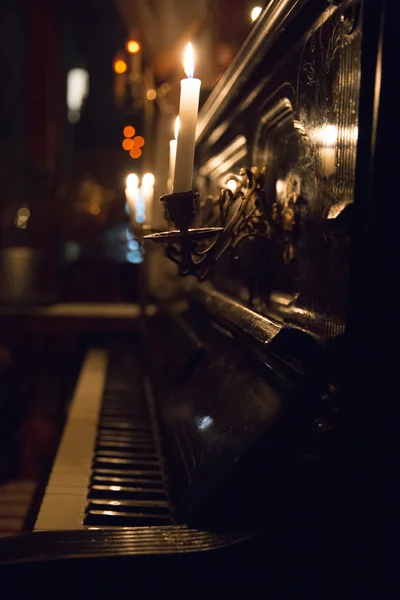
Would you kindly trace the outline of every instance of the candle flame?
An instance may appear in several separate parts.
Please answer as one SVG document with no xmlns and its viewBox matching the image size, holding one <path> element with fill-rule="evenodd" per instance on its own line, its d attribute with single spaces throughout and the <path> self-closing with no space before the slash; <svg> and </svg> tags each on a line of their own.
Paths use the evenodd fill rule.
<svg viewBox="0 0 400 600">
<path fill-rule="evenodd" d="M 185 72 L 188 78 L 193 78 L 194 74 L 194 51 L 191 43 L 189 42 L 186 48 L 184 56 L 184 60 L 183 63 Z"/>
<path fill-rule="evenodd" d="M 174 133 L 174 137 L 176 141 L 178 137 L 178 134 L 180 126 L 180 121 L 179 116 L 175 118 Z"/>
</svg>

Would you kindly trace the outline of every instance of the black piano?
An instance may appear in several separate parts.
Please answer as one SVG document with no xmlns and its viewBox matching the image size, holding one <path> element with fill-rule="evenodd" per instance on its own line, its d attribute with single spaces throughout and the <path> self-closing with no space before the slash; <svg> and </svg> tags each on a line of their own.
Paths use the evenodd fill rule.
<svg viewBox="0 0 400 600">
<path fill-rule="evenodd" d="M 202 269 L 191 263 L 192 278 L 175 277 L 174 300 L 160 302 L 156 313 L 138 320 L 137 331 L 91 348 L 86 354 L 55 460 L 31 531 L 0 540 L 4 598 L 51 597 L 122 597 L 319 599 L 379 597 L 382 572 L 380 561 L 374 559 L 376 523 L 372 460 L 374 409 L 370 396 L 379 392 L 371 311 L 379 295 L 378 237 L 374 228 L 381 194 L 390 187 L 384 147 L 389 136 L 389 99 L 394 87 L 388 75 L 393 62 L 389 38 L 390 7 L 384 0 L 275 0 L 267 3 L 251 34 L 200 112 L 196 148 L 197 229 L 220 226 L 213 257 Z M 189 274 L 178 251 L 170 245 L 166 250 L 183 275 Z M 247 198 L 239 220 L 229 230 L 229 216 Z M 209 249 L 201 239 L 196 253 L 206 256 Z M 247 192 L 240 191 L 247 177 Z"/>
</svg>

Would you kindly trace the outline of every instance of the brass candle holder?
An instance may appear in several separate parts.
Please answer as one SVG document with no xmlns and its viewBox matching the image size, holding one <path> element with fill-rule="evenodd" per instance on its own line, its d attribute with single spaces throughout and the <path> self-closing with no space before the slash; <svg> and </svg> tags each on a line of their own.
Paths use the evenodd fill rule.
<svg viewBox="0 0 400 600">
<path fill-rule="evenodd" d="M 232 245 L 237 245 L 239 237 L 253 235 L 258 235 L 256 226 L 261 216 L 257 202 L 262 189 L 263 174 L 256 168 L 242 170 L 239 175 L 231 175 L 226 179 L 235 179 L 237 186 L 235 192 L 227 188 L 223 188 L 216 203 L 219 213 L 220 227 L 208 227 L 192 228 L 197 212 L 197 207 L 200 196 L 197 192 L 191 191 L 164 195 L 159 199 L 164 205 L 166 218 L 174 225 L 173 230 L 145 235 L 144 240 L 165 244 L 165 255 L 178 266 L 180 276 L 195 275 L 201 282 L 205 279 L 213 266 Z M 204 248 L 204 243 L 207 239 L 212 240 L 208 246 Z"/>
</svg>

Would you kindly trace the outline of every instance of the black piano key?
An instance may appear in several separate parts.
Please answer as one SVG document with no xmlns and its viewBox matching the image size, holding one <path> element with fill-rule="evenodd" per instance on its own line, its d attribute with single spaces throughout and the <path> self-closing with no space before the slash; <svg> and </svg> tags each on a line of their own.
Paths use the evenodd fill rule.
<svg viewBox="0 0 400 600">
<path fill-rule="evenodd" d="M 118 477 L 136 477 L 134 476 L 152 477 L 156 479 L 160 479 L 163 475 L 162 471 L 157 470 L 141 469 L 125 469 L 121 471 L 117 472 L 117 469 L 113 468 L 101 467 L 97 467 L 93 469 L 93 476 L 102 475 L 106 475 Z"/>
<path fill-rule="evenodd" d="M 138 457 L 120 457 L 112 456 L 108 454 L 95 454 L 94 461 L 94 465 L 97 469 L 100 465 L 105 465 L 105 464 L 119 468 L 129 469 L 132 468 L 142 468 L 150 470 L 159 470 L 161 467 L 160 461 L 157 459 Z"/>
<path fill-rule="evenodd" d="M 135 423 L 136 419 L 135 416 L 125 415 L 124 414 L 124 418 L 111 418 L 108 416 L 100 417 L 99 430 L 109 429 L 116 433 L 126 434 L 127 433 L 136 433 L 139 435 L 153 437 L 153 432 L 151 427 L 148 423 L 147 426 Z"/>
<path fill-rule="evenodd" d="M 125 495 L 134 494 L 132 495 L 138 494 L 142 497 L 144 497 L 144 493 L 152 494 L 150 499 L 157 499 L 155 498 L 163 499 L 167 494 L 165 486 L 162 481 L 157 484 L 153 482 L 147 483 L 136 483 L 122 481 L 117 483 L 109 480 L 105 481 L 95 481 L 90 483 L 88 490 L 88 497 L 95 497 L 94 493 L 104 498 L 104 495 L 109 489 L 111 494 L 127 494 Z"/>
<path fill-rule="evenodd" d="M 140 449 L 140 451 L 148 449 L 153 450 L 156 446 L 154 441 L 146 440 L 146 441 L 134 439 L 124 438 L 122 439 L 118 437 L 116 438 L 107 437 L 109 438 L 100 437 L 96 439 L 96 447 L 105 444 L 125 444 L 133 447 L 134 446 Z"/>
<path fill-rule="evenodd" d="M 107 474 L 112 474 L 115 476 L 124 476 L 135 471 L 136 469 L 148 473 L 152 473 L 159 478 L 162 472 L 159 465 L 140 464 L 138 463 L 133 464 L 129 461 L 122 461 L 122 459 L 112 459 L 119 462 L 103 461 L 95 461 L 93 465 L 93 472 L 96 474 L 104 474 L 104 470 Z"/>
<path fill-rule="evenodd" d="M 157 457 L 157 453 L 148 451 L 144 452 L 139 452 L 124 450 L 123 449 L 117 450 L 103 449 L 96 448 L 95 455 L 96 460 L 102 460 L 112 458 L 129 459 L 133 461 L 138 461 L 142 463 L 159 464 L 159 460 Z"/>
<path fill-rule="evenodd" d="M 116 412 L 101 411 L 100 415 L 101 421 L 116 422 L 124 422 L 129 420 L 134 428 L 139 429 L 143 428 L 145 430 L 151 429 L 151 425 L 148 415 L 139 415 L 136 411 L 124 410 L 122 411 Z"/>
<path fill-rule="evenodd" d="M 86 512 L 93 510 L 100 510 L 104 511 L 111 510 L 115 512 L 135 513 L 139 512 L 142 514 L 155 514 L 170 515 L 170 508 L 168 503 L 162 500 L 122 499 L 118 500 L 111 498 L 107 498 L 105 499 L 90 499 L 87 507 Z"/>
<path fill-rule="evenodd" d="M 108 447 L 102 447 L 100 446 L 95 448 L 95 459 L 116 458 L 129 459 L 143 463 L 152 463 L 160 462 L 157 452 L 153 449 L 149 450 L 148 448 L 144 449 L 136 449 L 132 447 L 130 449 L 126 448 L 122 449 L 115 449 Z"/>
<path fill-rule="evenodd" d="M 118 440 L 113 440 L 109 439 L 105 440 L 102 438 L 97 440 L 96 439 L 95 451 L 99 451 L 100 449 L 104 448 L 105 452 L 110 450 L 111 451 L 128 451 L 137 452 L 141 454 L 145 454 L 147 453 L 154 454 L 157 450 L 157 446 L 153 443 L 138 443 L 135 441 L 130 441 L 126 440 L 122 441 Z"/>
<path fill-rule="evenodd" d="M 114 500 L 123 499 L 139 499 L 143 498 L 151 500 L 162 499 L 166 500 L 166 493 L 164 489 L 160 488 L 138 487 L 115 485 L 92 485 L 89 490 L 88 499 L 105 499 L 110 498 Z"/>
<path fill-rule="evenodd" d="M 105 438 L 102 436 L 96 439 L 96 444 L 107 443 L 123 443 L 127 444 L 134 445 L 142 449 L 150 448 L 154 448 L 156 445 L 154 440 L 148 440 L 138 439 L 134 437 L 113 437 L 109 436 Z"/>
<path fill-rule="evenodd" d="M 153 446 L 156 444 L 152 438 L 146 439 L 142 438 L 138 438 L 134 435 L 130 436 L 131 435 L 118 436 L 120 435 L 109 435 L 109 434 L 105 436 L 101 434 L 96 439 L 96 443 L 107 442 L 117 442 L 134 444 L 140 447 L 144 448 L 149 446 Z"/>
<path fill-rule="evenodd" d="M 120 441 L 129 440 L 134 440 L 142 444 L 150 443 L 154 443 L 153 435 L 150 432 L 144 435 L 136 432 L 132 432 L 100 429 L 98 433 L 97 439 L 101 439 L 122 440 Z"/>
<path fill-rule="evenodd" d="M 96 449 L 102 446 L 110 446 L 112 445 L 116 448 L 112 450 L 110 448 L 110 452 L 135 452 L 135 450 L 130 450 L 130 448 L 138 448 L 138 452 L 142 454 L 154 454 L 156 450 L 156 447 L 154 443 L 147 442 L 146 444 L 142 444 L 136 445 L 135 440 L 127 441 L 114 440 L 110 440 L 104 441 L 104 439 L 96 440 Z"/>
<path fill-rule="evenodd" d="M 141 453 L 147 449 L 151 450 L 155 448 L 154 442 L 138 442 L 134 440 L 129 440 L 129 438 L 124 439 L 124 440 L 108 438 L 97 438 L 96 443 L 96 448 L 103 447 L 112 447 L 117 449 L 132 448 L 137 448 Z"/>
<path fill-rule="evenodd" d="M 146 408 L 138 407 L 134 405 L 130 404 L 118 404 L 114 401 L 114 402 L 104 402 L 101 408 L 100 413 L 106 416 L 108 413 L 112 416 L 118 417 L 125 414 L 131 414 L 135 415 L 139 422 L 143 423 L 148 420 L 149 415 L 147 407 Z"/>
<path fill-rule="evenodd" d="M 150 429 L 148 432 L 131 429 L 116 428 L 106 427 L 101 424 L 99 430 L 99 435 L 114 435 L 129 436 L 139 440 L 153 440 L 153 435 Z"/>
<path fill-rule="evenodd" d="M 112 419 L 106 418 L 101 421 L 101 429 L 107 428 L 110 429 L 115 429 L 127 431 L 137 431 L 138 433 L 142 430 L 143 434 L 151 435 L 151 428 L 147 427 L 148 428 L 140 428 L 131 421 L 127 420 Z"/>
<path fill-rule="evenodd" d="M 114 460 L 119 461 L 129 461 L 134 464 L 138 463 L 143 464 L 158 465 L 160 464 L 160 460 L 155 452 L 131 452 L 124 450 L 100 450 L 95 447 L 94 457 L 95 461 L 106 461 L 104 460 L 110 461 Z"/>
<path fill-rule="evenodd" d="M 128 437 L 135 437 L 136 439 L 145 441 L 149 440 L 153 440 L 153 433 L 150 429 L 146 431 L 142 430 L 125 430 L 109 428 L 103 427 L 101 423 L 98 432 L 98 436 Z"/>
<path fill-rule="evenodd" d="M 109 409 L 103 407 L 100 412 L 104 419 L 115 420 L 123 420 L 127 416 L 134 416 L 135 420 L 135 424 L 137 427 L 142 426 L 148 428 L 151 424 L 149 421 L 149 416 L 147 413 L 143 413 L 143 411 L 137 412 L 139 411 L 127 408 L 116 410 L 110 407 Z"/>
<path fill-rule="evenodd" d="M 105 511 L 97 510 L 90 510 L 87 514 L 84 520 L 84 525 L 101 526 L 109 526 L 130 527 L 141 526 L 171 524 L 171 520 L 168 516 L 156 514 L 130 513 L 117 512 L 110 510 Z"/>
<path fill-rule="evenodd" d="M 115 477 L 104 475 L 92 475 L 89 487 L 91 489 L 95 485 L 120 486 L 131 487 L 135 488 L 137 486 L 144 486 L 149 489 L 164 489 L 164 482 L 161 477 L 153 478 L 149 478 L 139 477 L 135 478 L 131 477 L 121 477 L 115 476 Z"/>
</svg>

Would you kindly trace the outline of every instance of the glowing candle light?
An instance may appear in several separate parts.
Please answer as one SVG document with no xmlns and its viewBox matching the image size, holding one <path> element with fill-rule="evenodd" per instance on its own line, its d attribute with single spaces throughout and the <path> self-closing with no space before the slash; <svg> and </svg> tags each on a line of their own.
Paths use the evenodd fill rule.
<svg viewBox="0 0 400 600">
<path fill-rule="evenodd" d="M 325 125 L 317 130 L 317 135 L 321 144 L 320 151 L 321 163 L 323 174 L 327 177 L 333 174 L 335 170 L 336 148 L 338 133 L 338 128 L 334 125 Z"/>
<path fill-rule="evenodd" d="M 139 190 L 138 185 L 139 187 L 139 180 L 136 174 L 132 173 L 127 176 L 126 180 L 126 184 L 125 193 L 131 219 L 133 221 L 134 217 L 138 194 Z"/>
<path fill-rule="evenodd" d="M 151 224 L 152 218 L 152 208 L 154 193 L 154 187 L 155 179 L 152 173 L 147 173 L 143 175 L 141 189 L 142 194 L 144 203 L 144 220 L 147 224 Z"/>
<path fill-rule="evenodd" d="M 193 78 L 194 72 L 194 52 L 191 44 L 189 43 L 186 49 L 184 57 L 184 67 L 187 78 L 181 80 L 181 89 L 179 115 L 179 131 L 177 141 L 174 180 L 173 188 L 175 192 L 186 192 L 190 190 L 192 185 L 196 130 L 201 80 Z"/>
<path fill-rule="evenodd" d="M 251 12 L 251 21 L 253 22 L 257 20 L 262 11 L 262 7 L 258 6 L 257 6 L 253 8 Z"/>
</svg>

